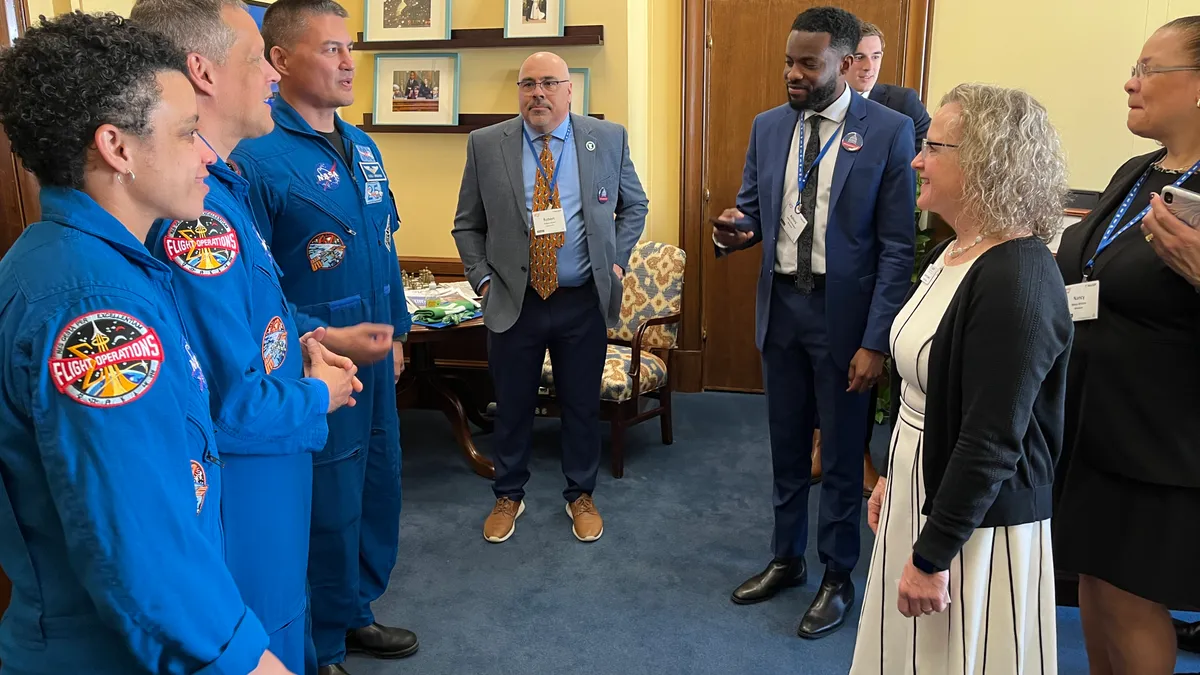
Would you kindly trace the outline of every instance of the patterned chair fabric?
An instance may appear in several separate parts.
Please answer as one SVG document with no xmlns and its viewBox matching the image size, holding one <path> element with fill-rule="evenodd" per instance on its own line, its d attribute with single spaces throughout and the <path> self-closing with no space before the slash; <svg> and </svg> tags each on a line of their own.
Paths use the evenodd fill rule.
<svg viewBox="0 0 1200 675">
<path fill-rule="evenodd" d="M 650 319 L 667 316 L 681 312 L 681 298 L 686 258 L 683 250 L 675 246 L 658 242 L 647 241 L 637 244 L 632 253 L 623 282 L 623 295 L 619 323 L 608 331 L 609 339 L 632 342 L 641 324 Z M 678 323 L 664 326 L 653 326 L 646 331 L 641 345 L 644 350 L 656 348 L 669 349 L 675 346 L 678 333 Z"/>
<path fill-rule="evenodd" d="M 629 400 L 633 392 L 633 378 L 629 375 L 632 359 L 632 351 L 629 347 L 609 344 L 607 348 L 607 353 L 602 378 L 600 397 L 602 401 L 621 402 Z M 665 362 L 656 355 L 643 351 L 640 360 L 639 395 L 654 391 L 664 386 L 667 382 L 667 368 Z M 544 358 L 541 380 L 541 386 L 545 388 L 549 394 L 554 395 L 554 376 L 548 351 Z"/>
<path fill-rule="evenodd" d="M 646 321 L 680 312 L 686 253 L 678 247 L 658 242 L 643 242 L 634 247 L 623 283 L 623 296 L 619 323 L 607 332 L 610 339 L 632 342 L 640 326 Z M 672 349 L 677 341 L 678 324 L 650 327 L 643 336 L 640 360 L 639 395 L 662 388 L 667 382 L 667 368 L 665 362 L 648 349 Z M 632 363 L 631 347 L 609 344 L 601 384 L 601 400 L 615 402 L 631 400 L 633 393 L 633 378 L 628 374 Z M 543 361 L 541 385 L 550 395 L 554 393 L 553 371 L 548 350 Z"/>
</svg>

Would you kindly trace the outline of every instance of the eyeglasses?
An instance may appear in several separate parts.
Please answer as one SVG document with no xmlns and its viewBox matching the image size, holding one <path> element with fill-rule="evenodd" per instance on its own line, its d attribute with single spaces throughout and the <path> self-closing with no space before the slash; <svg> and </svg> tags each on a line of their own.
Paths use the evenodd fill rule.
<svg viewBox="0 0 1200 675">
<path fill-rule="evenodd" d="M 924 157 L 930 154 L 929 149 L 930 147 L 934 148 L 932 154 L 936 155 L 940 149 L 944 148 L 949 149 L 954 149 L 960 146 L 956 144 L 950 144 L 931 141 L 927 139 L 922 139 L 922 147 L 921 154 Z"/>
<path fill-rule="evenodd" d="M 1159 73 L 1183 71 L 1200 71 L 1200 66 L 1184 66 L 1162 67 L 1151 67 L 1143 62 L 1137 62 L 1131 69 L 1131 77 L 1139 80 L 1143 79 L 1146 75 Z"/>
<path fill-rule="evenodd" d="M 523 93 L 533 93 L 539 85 L 547 93 L 553 93 L 558 90 L 559 86 L 571 80 L 555 80 L 550 79 L 541 81 L 523 80 L 516 84 Z"/>
</svg>

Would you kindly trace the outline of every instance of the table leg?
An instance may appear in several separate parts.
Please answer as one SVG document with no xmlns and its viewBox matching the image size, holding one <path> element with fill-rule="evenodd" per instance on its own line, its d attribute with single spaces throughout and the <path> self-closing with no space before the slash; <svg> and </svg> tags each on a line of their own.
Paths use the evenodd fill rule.
<svg viewBox="0 0 1200 675">
<path fill-rule="evenodd" d="M 470 466 L 480 476 L 492 480 L 496 474 L 493 463 L 478 450 L 473 441 L 468 421 L 470 406 L 465 406 L 459 396 L 438 373 L 431 352 L 425 344 L 417 343 L 410 345 L 410 366 L 408 375 L 412 377 L 419 393 L 427 391 L 435 398 L 449 421 L 452 431 Z"/>
<path fill-rule="evenodd" d="M 443 382 L 453 386 L 463 404 L 464 411 L 469 421 L 474 424 L 483 432 L 490 433 L 494 430 L 494 420 L 489 417 L 478 407 L 476 399 L 471 395 L 469 383 L 456 376 L 442 377 Z"/>
</svg>

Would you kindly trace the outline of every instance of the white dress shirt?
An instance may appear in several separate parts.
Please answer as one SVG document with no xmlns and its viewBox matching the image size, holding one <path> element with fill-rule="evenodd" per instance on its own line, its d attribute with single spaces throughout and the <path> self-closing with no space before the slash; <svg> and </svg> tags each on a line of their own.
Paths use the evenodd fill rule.
<svg viewBox="0 0 1200 675">
<path fill-rule="evenodd" d="M 814 275 L 826 274 L 825 244 L 833 179 L 844 122 L 853 92 L 848 84 L 841 96 L 821 111 L 805 110 L 794 130 L 784 176 L 781 214 L 787 214 L 794 210 L 799 200 L 798 163 L 804 151 L 800 146 L 800 126 L 805 125 L 805 143 L 809 143 L 808 134 L 812 128 L 808 120 L 814 115 L 821 116 L 820 132 L 821 148 L 834 136 L 828 151 L 820 161 L 817 179 L 817 201 L 814 213 L 814 223 L 810 223 L 805 227 L 814 227 L 811 256 L 811 267 Z M 795 274 L 797 270 L 797 243 L 788 237 L 781 221 L 776 245 L 775 272 L 783 274 Z"/>
</svg>

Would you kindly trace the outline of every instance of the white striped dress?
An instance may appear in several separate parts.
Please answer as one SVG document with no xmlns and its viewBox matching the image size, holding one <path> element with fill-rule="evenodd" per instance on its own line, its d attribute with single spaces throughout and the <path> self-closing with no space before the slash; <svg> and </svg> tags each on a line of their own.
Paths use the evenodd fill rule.
<svg viewBox="0 0 1200 675">
<path fill-rule="evenodd" d="M 891 331 L 891 351 L 901 378 L 901 405 L 890 446 L 887 487 L 866 586 L 850 675 L 1057 675 L 1054 579 L 1050 521 L 976 530 L 950 567 L 951 604 L 945 612 L 907 619 L 898 611 L 898 584 L 925 518 L 920 512 L 925 495 L 921 453 L 930 342 L 971 262 L 947 267 L 939 255 L 915 293 L 899 313 Z M 966 358 L 988 358 L 984 353 Z"/>
</svg>

